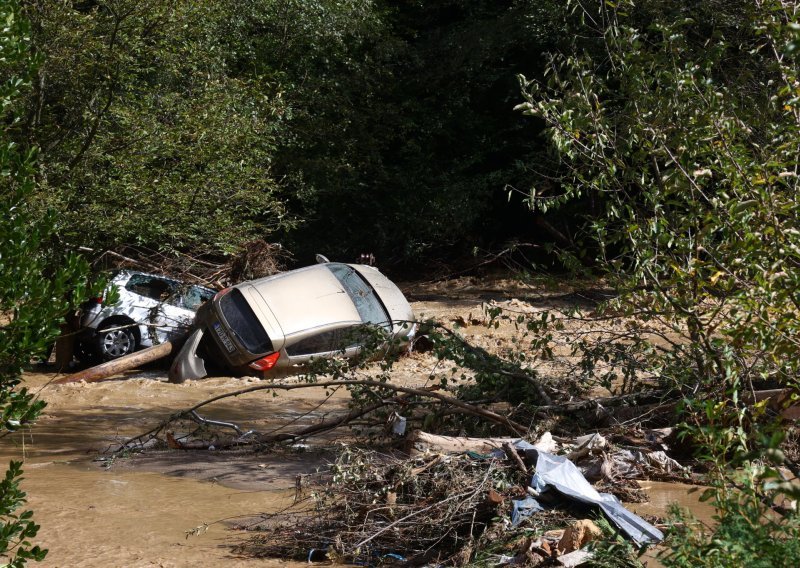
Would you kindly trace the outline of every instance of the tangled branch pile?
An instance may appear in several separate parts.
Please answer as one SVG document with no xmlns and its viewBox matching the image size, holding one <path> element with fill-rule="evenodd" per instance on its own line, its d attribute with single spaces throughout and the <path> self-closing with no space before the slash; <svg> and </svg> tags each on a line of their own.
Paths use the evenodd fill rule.
<svg viewBox="0 0 800 568">
<path fill-rule="evenodd" d="M 481 459 L 466 454 L 426 456 L 410 459 L 347 448 L 331 469 L 332 476 L 321 477 L 312 482 L 306 496 L 295 505 L 304 510 L 286 522 L 261 529 L 262 533 L 239 547 L 239 552 L 253 556 L 307 559 L 312 550 L 321 551 L 322 557 L 351 563 L 391 561 L 403 558 L 413 565 L 429 562 L 457 564 L 460 556 L 470 556 L 473 545 L 492 523 L 505 500 L 503 493 L 519 495 L 527 483 L 519 470 L 505 460 Z"/>
<path fill-rule="evenodd" d="M 140 246 L 129 246 L 121 247 L 116 250 L 105 250 L 96 257 L 93 263 L 96 269 L 108 269 L 125 268 L 169 275 L 191 283 L 197 283 L 219 288 L 243 281 L 271 275 L 284 270 L 292 255 L 278 244 L 269 243 L 261 239 L 243 243 L 236 253 L 225 257 L 218 256 L 202 258 L 174 252 L 170 254 L 166 254 Z"/>
</svg>

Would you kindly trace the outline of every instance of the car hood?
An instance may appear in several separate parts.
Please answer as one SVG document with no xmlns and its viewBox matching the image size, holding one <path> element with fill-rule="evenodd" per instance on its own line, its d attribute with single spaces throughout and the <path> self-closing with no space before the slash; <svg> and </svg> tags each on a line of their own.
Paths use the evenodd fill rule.
<svg viewBox="0 0 800 568">
<path fill-rule="evenodd" d="M 388 312 L 390 317 L 393 322 L 409 322 L 414 320 L 414 315 L 410 305 L 399 288 L 377 269 L 371 266 L 365 265 L 350 265 L 354 268 L 362 275 L 377 292 L 380 298 Z"/>
</svg>

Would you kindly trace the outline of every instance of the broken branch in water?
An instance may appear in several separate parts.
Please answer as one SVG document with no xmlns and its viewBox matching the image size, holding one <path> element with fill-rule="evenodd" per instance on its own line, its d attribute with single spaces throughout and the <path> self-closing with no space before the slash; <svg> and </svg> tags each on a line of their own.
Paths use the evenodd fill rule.
<svg viewBox="0 0 800 568">
<path fill-rule="evenodd" d="M 356 386 L 390 390 L 400 395 L 389 398 L 382 398 L 377 402 L 353 409 L 347 413 L 292 432 L 278 432 L 267 435 L 255 435 L 250 437 L 250 441 L 264 443 L 296 440 L 329 431 L 348 424 L 383 407 L 406 404 L 410 397 L 423 397 L 436 400 L 443 404 L 454 406 L 464 413 L 483 418 L 493 423 L 503 426 L 516 435 L 523 435 L 529 429 L 507 417 L 447 395 L 432 389 L 406 387 L 372 380 L 337 380 L 312 383 L 274 383 L 249 387 L 215 396 L 200 402 L 189 408 L 173 414 L 156 427 L 123 443 L 117 451 L 125 450 L 137 445 L 141 446 L 145 441 L 156 437 L 172 422 L 183 419 L 194 420 L 198 410 L 215 402 L 261 391 L 287 391 L 306 388 L 335 388 L 345 386 Z"/>
<path fill-rule="evenodd" d="M 481 418 L 503 427 L 516 436 L 524 435 L 530 429 L 508 417 L 437 391 L 438 387 L 416 388 L 371 380 L 333 380 L 320 382 L 300 383 L 274 383 L 257 385 L 218 395 L 198 403 L 192 407 L 173 414 L 156 427 L 123 443 L 114 453 L 130 449 L 137 446 L 142 447 L 146 442 L 159 436 L 172 423 L 185 418 L 199 423 L 197 411 L 215 402 L 262 391 L 288 391 L 307 388 L 333 389 L 343 387 L 364 387 L 393 391 L 396 396 L 384 397 L 370 404 L 354 408 L 347 412 L 292 431 L 286 431 L 285 424 L 268 433 L 248 432 L 246 443 L 261 443 L 294 442 L 350 425 L 360 419 L 386 407 L 399 406 L 407 407 L 415 397 L 433 400 L 450 407 L 449 411 L 461 413 Z M 638 405 L 656 400 L 661 404 L 668 404 L 672 401 L 666 392 L 656 390 L 609 397 L 536 407 L 533 414 L 540 417 L 551 416 L 555 414 L 579 414 L 592 411 Z M 242 437 L 228 444 L 216 444 L 217 447 L 245 442 Z M 208 425 L 216 425 L 212 422 L 204 421 Z"/>
</svg>

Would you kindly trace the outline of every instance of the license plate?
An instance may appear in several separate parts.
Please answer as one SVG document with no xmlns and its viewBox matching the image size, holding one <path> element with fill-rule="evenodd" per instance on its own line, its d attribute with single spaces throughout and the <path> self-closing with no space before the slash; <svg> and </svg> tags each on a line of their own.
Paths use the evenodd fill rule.
<svg viewBox="0 0 800 568">
<path fill-rule="evenodd" d="M 226 333 L 226 332 L 221 329 L 221 325 L 219 322 L 215 322 L 213 326 L 216 333 L 220 340 L 227 350 L 230 353 L 234 351 L 235 347 L 232 341 Z"/>
</svg>

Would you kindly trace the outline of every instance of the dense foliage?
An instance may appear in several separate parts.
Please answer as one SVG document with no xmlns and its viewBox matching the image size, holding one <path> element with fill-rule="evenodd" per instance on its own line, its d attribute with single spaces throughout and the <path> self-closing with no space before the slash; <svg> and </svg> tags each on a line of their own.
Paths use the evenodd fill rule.
<svg viewBox="0 0 800 568">
<path fill-rule="evenodd" d="M 238 37 L 247 11 L 232 18 L 233 4 L 186 1 L 165 3 L 142 0 L 124 0 L 109 2 L 27 2 L 27 12 L 34 24 L 35 45 L 45 61 L 38 69 L 28 103 L 28 115 L 20 127 L 20 136 L 41 148 L 40 192 L 44 205 L 60 208 L 60 233 L 68 244 L 106 247 L 140 244 L 163 250 L 213 255 L 234 250 L 241 243 L 290 225 L 270 164 L 281 125 L 287 112 L 274 71 L 241 65 L 229 43 Z"/>
<path fill-rule="evenodd" d="M 562 166 L 557 193 L 530 192 L 531 207 L 547 209 L 590 193 L 606 206 L 586 227 L 583 254 L 596 251 L 596 264 L 623 294 L 608 307 L 636 322 L 620 340 L 583 346 L 587 372 L 593 373 L 598 362 L 616 361 L 625 365 L 628 381 L 656 383 L 683 395 L 687 434 L 698 441 L 713 469 L 711 498 L 720 509 L 720 524 L 715 535 L 674 539 L 677 550 L 665 559 L 669 565 L 750 566 L 754 558 L 795 558 L 800 522 L 797 511 L 787 511 L 776 521 L 770 503 L 797 492 L 781 482 L 772 466 L 784 460 L 775 450 L 781 436 L 763 437 L 779 427 L 780 418 L 768 414 L 764 403 L 755 404 L 746 395 L 762 385 L 797 388 L 800 290 L 800 227 L 798 223 L 798 157 L 800 150 L 800 69 L 797 58 L 800 35 L 797 3 L 778 0 L 700 3 L 693 5 L 665 0 L 640 4 L 628 1 L 587 3 L 575 10 L 579 34 L 572 50 L 552 56 L 546 83 L 524 80 L 526 100 L 519 108 L 546 121 L 548 137 Z M 769 557 L 761 547 L 768 541 L 772 543 Z"/>
<path fill-rule="evenodd" d="M 327 62 L 311 61 L 314 76 L 325 80 L 314 92 L 315 100 L 300 105 L 311 113 L 297 112 L 297 142 L 281 151 L 281 165 L 303 181 L 299 206 L 308 224 L 293 234 L 296 249 L 333 248 L 340 255 L 374 252 L 381 261 L 432 257 L 482 246 L 499 246 L 503 240 L 527 236 L 528 215 L 516 193 L 509 204 L 508 187 L 527 187 L 541 144 L 530 142 L 529 125 L 513 109 L 519 97 L 514 74 L 526 70 L 545 48 L 562 40 L 561 2 L 490 1 L 385 2 L 377 13 L 382 27 L 372 29 L 338 74 Z M 336 241 L 330 243 L 329 232 L 336 233 Z M 304 131 L 320 134 L 314 137 L 303 136 Z"/>
<path fill-rule="evenodd" d="M 39 208 L 32 205 L 35 152 L 14 142 L 8 133 L 18 125 L 21 95 L 29 85 L 30 73 L 35 63 L 30 50 L 30 24 L 21 17 L 16 3 L 6 2 L 0 5 L 0 65 L 3 70 L 3 82 L 0 86 L 0 114 L 3 126 L 0 141 L 0 280 L 0 439 L 10 433 L 30 426 L 45 405 L 21 385 L 22 369 L 34 356 L 44 354 L 47 345 L 59 334 L 59 322 L 76 299 L 82 298 L 81 278 L 85 276 L 86 265 L 73 256 L 65 257 L 53 250 L 51 239 L 55 222 L 52 214 L 41 215 Z M 25 493 L 20 489 L 21 463 L 13 460 L 0 483 L 0 560 L 12 567 L 23 566 L 27 560 L 41 560 L 47 552 L 29 541 L 37 535 L 38 527 L 32 520 L 32 511 L 19 511 L 25 504 Z"/>
<path fill-rule="evenodd" d="M 365 0 L 268 1 L 230 2 L 127 0 L 60 2 L 25 0 L 26 13 L 32 21 L 35 47 L 44 56 L 15 136 L 41 148 L 40 186 L 43 202 L 61 209 L 59 233 L 69 245 L 101 249 L 136 244 L 156 250 L 211 256 L 225 255 L 256 237 L 281 241 L 303 259 L 320 250 L 344 260 L 369 251 L 388 262 L 492 246 L 530 234 L 518 191 L 531 183 L 541 144 L 530 142 L 528 123 L 512 109 L 520 97 L 514 74 L 530 69 L 544 49 L 563 40 L 562 3 L 521 0 L 424 3 Z M 509 226 L 509 214 L 520 222 Z"/>
<path fill-rule="evenodd" d="M 687 565 L 702 557 L 733 566 L 774 536 L 775 557 L 798 536 L 797 512 L 773 520 L 768 505 L 791 490 L 776 480 L 780 425 L 764 406 L 745 397 L 759 386 L 799 388 L 800 230 L 797 217 L 800 143 L 800 26 L 796 3 L 788 0 L 679 0 L 503 1 L 261 0 L 208 2 L 201 0 L 24 0 L 34 48 L 40 57 L 30 89 L 22 90 L 31 69 L 22 40 L 4 44 L 3 77 L 4 174 L 2 254 L 2 360 L 5 392 L 16 393 L 6 424 L 17 425 L 36 414 L 24 389 L 16 391 L 19 367 L 52 333 L 52 321 L 69 306 L 69 283 L 81 270 L 75 260 L 63 260 L 65 274 L 41 283 L 35 276 L 52 263 L 48 245 L 102 249 L 130 245 L 218 260 L 254 239 L 280 240 L 304 262 L 316 251 L 344 261 L 371 251 L 382 262 L 428 259 L 526 240 L 545 251 L 560 249 L 559 265 L 599 274 L 621 294 L 598 318 L 623 316 L 632 323 L 622 334 L 573 342 L 584 358 L 579 372 L 621 392 L 652 386 L 683 400 L 687 433 L 705 449 L 715 474 L 711 497 L 720 508 L 719 542 L 743 541 L 713 556 L 714 539 L 679 534 L 669 563 Z M 442 333 L 439 355 L 475 369 L 477 394 L 545 405 L 549 396 L 524 370 L 533 357 L 548 358 L 553 320 L 513 316 L 535 339 L 500 363 Z M 20 20 L 11 20 L 5 38 L 19 37 Z M 744 525 L 758 527 L 748 542 L 740 537 Z M 727 489 L 735 482 L 742 500 L 734 500 Z M 33 147 L 39 148 L 38 169 L 32 168 Z"/>
</svg>

